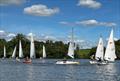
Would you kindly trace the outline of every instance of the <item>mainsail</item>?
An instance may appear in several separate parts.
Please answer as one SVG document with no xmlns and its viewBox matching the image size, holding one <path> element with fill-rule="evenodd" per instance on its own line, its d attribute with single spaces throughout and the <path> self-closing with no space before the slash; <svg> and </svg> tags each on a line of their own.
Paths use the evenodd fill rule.
<svg viewBox="0 0 120 81">
<path fill-rule="evenodd" d="M 33 34 L 31 34 L 31 40 L 30 53 L 30 58 L 35 58 L 35 48 L 34 43 Z"/>
<path fill-rule="evenodd" d="M 4 45 L 4 58 L 6 58 L 6 47 Z"/>
<path fill-rule="evenodd" d="M 96 60 L 100 60 L 99 59 L 103 60 L 104 50 L 103 41 L 102 37 L 100 37 L 99 41 L 96 52 L 95 57 Z"/>
<path fill-rule="evenodd" d="M 21 43 L 21 39 L 19 42 L 19 58 L 22 58 L 23 56 L 23 52 Z"/>
<path fill-rule="evenodd" d="M 16 54 L 16 46 L 15 46 L 12 56 L 12 58 L 15 58 Z"/>
<path fill-rule="evenodd" d="M 114 61 L 116 57 L 115 51 L 115 47 L 113 35 L 113 30 L 112 28 L 110 35 L 106 49 L 105 54 L 105 60 L 112 61 Z"/>
<path fill-rule="evenodd" d="M 71 56 L 69 57 L 74 58 L 74 44 L 71 42 L 70 42 L 68 50 L 68 56 Z"/>
<path fill-rule="evenodd" d="M 72 38 L 70 44 L 69 42 L 68 54 L 66 54 L 72 58 L 74 58 L 74 51 L 75 47 L 74 46 L 73 33 L 73 26 L 72 29 Z"/>
<path fill-rule="evenodd" d="M 43 44 L 43 58 L 46 58 L 46 54 L 45 47 Z"/>
</svg>

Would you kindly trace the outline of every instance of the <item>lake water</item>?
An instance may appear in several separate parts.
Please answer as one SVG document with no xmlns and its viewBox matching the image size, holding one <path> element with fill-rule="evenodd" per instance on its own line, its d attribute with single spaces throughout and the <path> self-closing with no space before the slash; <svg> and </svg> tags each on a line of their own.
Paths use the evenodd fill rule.
<svg viewBox="0 0 120 81">
<path fill-rule="evenodd" d="M 82 59 L 78 60 L 82 63 L 79 65 L 55 65 L 56 59 L 51 59 L 41 60 L 39 59 L 35 60 L 34 59 L 32 64 L 25 64 L 21 62 L 21 63 L 15 61 L 13 60 L 8 59 L 4 60 L 0 60 L 0 81 L 120 81 L 120 61 L 116 61 L 115 63 L 111 63 L 107 65 L 100 65 L 102 66 L 97 65 L 93 65 L 89 64 L 89 60 L 84 60 Z"/>
</svg>

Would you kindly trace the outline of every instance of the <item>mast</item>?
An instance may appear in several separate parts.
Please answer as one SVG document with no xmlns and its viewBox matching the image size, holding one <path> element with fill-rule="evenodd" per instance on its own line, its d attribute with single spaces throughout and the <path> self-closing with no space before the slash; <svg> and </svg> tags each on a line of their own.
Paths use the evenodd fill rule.
<svg viewBox="0 0 120 81">
<path fill-rule="evenodd" d="M 74 28 L 72 26 L 72 37 L 70 38 L 72 38 L 71 42 L 74 43 Z"/>
</svg>

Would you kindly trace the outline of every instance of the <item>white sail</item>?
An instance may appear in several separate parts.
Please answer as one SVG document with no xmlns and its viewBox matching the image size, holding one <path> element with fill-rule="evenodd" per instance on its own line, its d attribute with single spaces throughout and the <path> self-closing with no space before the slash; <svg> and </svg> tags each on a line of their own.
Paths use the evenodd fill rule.
<svg viewBox="0 0 120 81">
<path fill-rule="evenodd" d="M 16 46 L 15 46 L 12 56 L 12 58 L 15 58 L 16 54 Z"/>
<path fill-rule="evenodd" d="M 46 54 L 45 47 L 43 44 L 43 58 L 46 58 Z"/>
<path fill-rule="evenodd" d="M 112 28 L 110 35 L 106 49 L 105 54 L 105 60 L 112 61 L 114 61 L 116 57 L 115 51 L 115 47 L 113 35 L 113 30 Z"/>
<path fill-rule="evenodd" d="M 4 45 L 4 58 L 6 58 L 6 47 Z"/>
<path fill-rule="evenodd" d="M 35 50 L 34 43 L 33 34 L 31 34 L 31 39 L 30 52 L 30 58 L 35 58 Z"/>
<path fill-rule="evenodd" d="M 23 52 L 22 48 L 21 39 L 19 42 L 19 58 L 22 58 L 23 56 Z"/>
<path fill-rule="evenodd" d="M 71 56 L 69 57 L 74 58 L 74 43 L 70 42 L 68 50 L 68 56 Z"/>
<path fill-rule="evenodd" d="M 96 52 L 95 57 L 95 58 L 97 61 L 100 57 L 102 61 L 103 59 L 104 52 L 103 39 L 100 37 L 99 41 Z"/>
</svg>

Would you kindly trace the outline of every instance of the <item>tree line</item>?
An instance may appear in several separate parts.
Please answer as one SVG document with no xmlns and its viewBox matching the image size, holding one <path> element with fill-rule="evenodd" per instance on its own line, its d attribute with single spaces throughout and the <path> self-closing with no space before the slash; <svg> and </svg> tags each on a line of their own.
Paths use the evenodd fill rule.
<svg viewBox="0 0 120 81">
<path fill-rule="evenodd" d="M 47 59 L 48 58 L 53 58 L 57 59 L 57 58 L 61 59 L 66 58 L 71 58 L 67 56 L 68 48 L 69 44 L 70 43 L 66 44 L 61 41 L 57 41 L 53 42 L 52 40 L 48 40 L 45 42 L 34 41 L 35 45 L 35 50 L 36 58 L 38 58 L 42 57 L 42 50 L 43 44 L 46 48 Z M 25 35 L 21 34 L 17 34 L 17 36 L 15 36 L 12 40 L 7 42 L 5 39 L 0 39 L 0 58 L 3 57 L 3 51 L 4 53 L 3 49 L 4 45 L 6 46 L 6 50 L 7 58 L 10 58 L 13 52 L 15 46 L 17 46 L 16 55 L 17 56 L 18 56 L 19 48 L 19 40 L 21 40 L 22 44 L 22 46 L 24 57 L 29 56 L 30 52 L 30 42 L 26 37 Z M 79 49 L 79 46 L 77 46 L 75 50 L 75 58 L 79 58 L 86 59 L 90 58 L 90 55 L 95 54 L 96 50 L 96 47 L 94 47 L 90 49 Z M 120 59 L 120 40 L 116 41 L 115 40 L 116 54 L 118 59 Z"/>
</svg>

